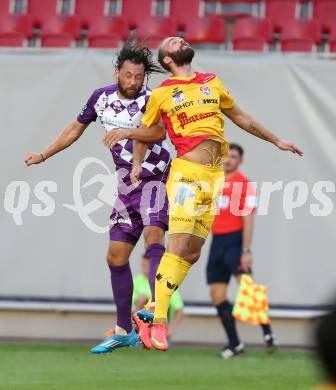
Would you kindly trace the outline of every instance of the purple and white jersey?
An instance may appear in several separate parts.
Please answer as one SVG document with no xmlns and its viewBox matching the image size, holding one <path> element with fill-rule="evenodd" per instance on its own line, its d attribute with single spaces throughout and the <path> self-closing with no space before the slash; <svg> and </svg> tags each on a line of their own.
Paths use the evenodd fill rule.
<svg viewBox="0 0 336 390">
<path fill-rule="evenodd" d="M 138 97 L 134 99 L 120 99 L 118 95 L 118 85 L 114 84 L 95 90 L 92 94 L 87 103 L 76 119 L 81 123 L 86 124 L 96 120 L 98 117 L 107 132 L 118 128 L 134 128 L 140 126 L 142 117 L 146 109 L 146 105 L 151 94 L 151 90 L 145 87 L 141 90 Z M 141 179 L 148 178 L 151 176 L 164 174 L 167 169 L 171 158 L 169 148 L 164 140 L 159 142 L 150 144 L 146 153 L 142 167 Z M 132 167 L 133 147 L 133 140 L 121 140 L 111 150 L 116 169 L 125 168 L 130 172 Z"/>
</svg>

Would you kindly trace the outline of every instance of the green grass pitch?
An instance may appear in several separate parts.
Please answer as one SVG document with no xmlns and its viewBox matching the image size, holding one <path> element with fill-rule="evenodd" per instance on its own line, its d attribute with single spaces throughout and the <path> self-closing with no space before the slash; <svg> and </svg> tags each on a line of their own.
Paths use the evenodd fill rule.
<svg viewBox="0 0 336 390">
<path fill-rule="evenodd" d="M 103 390 L 108 389 L 121 390 L 153 389 L 157 390 L 168 389 L 189 389 L 254 390 L 308 390 L 318 383 L 318 374 L 313 360 L 309 353 L 299 352 L 278 352 L 270 356 L 262 351 L 249 351 L 244 356 L 228 361 L 223 361 L 217 357 L 218 350 L 175 347 L 166 352 L 145 351 L 141 348 L 132 348 L 98 356 L 90 354 L 88 345 L 42 345 L 20 344 L 0 344 L 0 390 Z"/>
</svg>

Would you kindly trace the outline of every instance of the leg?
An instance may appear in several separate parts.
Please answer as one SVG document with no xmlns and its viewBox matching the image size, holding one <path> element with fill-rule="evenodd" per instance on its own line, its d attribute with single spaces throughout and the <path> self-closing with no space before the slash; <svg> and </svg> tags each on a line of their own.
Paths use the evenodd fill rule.
<svg viewBox="0 0 336 390">
<path fill-rule="evenodd" d="M 161 227 L 157 226 L 147 226 L 143 229 L 146 252 L 147 257 L 148 255 L 149 261 L 149 270 L 148 279 L 151 291 L 152 298 L 152 302 L 155 302 L 155 278 L 160 261 L 163 255 L 165 250 L 164 245 L 164 231 Z"/>
<path fill-rule="evenodd" d="M 110 241 L 107 258 L 107 260 L 111 275 L 111 280 L 113 295 L 117 310 L 117 326 L 127 333 L 130 333 L 132 329 L 131 315 L 133 287 L 133 282 L 131 270 L 129 264 L 129 257 L 135 245 L 126 242 L 116 241 Z"/>
<path fill-rule="evenodd" d="M 206 273 L 207 273 L 207 283 L 209 284 L 212 303 L 216 307 L 218 316 L 227 335 L 229 343 L 229 349 L 234 352 L 236 347 L 240 345 L 240 341 L 238 335 L 234 318 L 232 314 L 232 305 L 227 298 L 227 290 L 231 275 L 231 272 L 228 266 L 227 245 L 227 235 L 219 235 L 213 237 L 210 252 Z"/>
<path fill-rule="evenodd" d="M 216 307 L 218 316 L 219 317 L 227 335 L 229 343 L 229 348 L 235 349 L 236 347 L 240 345 L 240 341 L 236 327 L 235 320 L 232 314 L 233 304 L 227 300 L 227 291 L 228 285 L 224 283 L 214 283 L 210 285 L 210 292 L 213 305 Z"/>
</svg>

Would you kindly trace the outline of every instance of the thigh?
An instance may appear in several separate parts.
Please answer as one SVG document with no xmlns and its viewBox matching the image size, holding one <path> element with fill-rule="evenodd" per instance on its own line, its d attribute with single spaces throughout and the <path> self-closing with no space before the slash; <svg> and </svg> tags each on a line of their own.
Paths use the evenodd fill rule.
<svg viewBox="0 0 336 390">
<path fill-rule="evenodd" d="M 201 206 L 203 210 L 201 214 L 196 218 L 194 228 L 194 234 L 201 237 L 205 238 L 208 236 L 217 212 L 218 201 L 223 189 L 224 177 L 223 171 L 215 169 L 213 173 L 204 173 L 201 177 L 200 185 L 202 194 L 201 202 Z"/>
<path fill-rule="evenodd" d="M 118 241 L 110 241 L 109 244 L 107 256 L 107 261 L 110 266 L 121 266 L 126 264 L 129 262 L 129 258 L 134 248 L 135 247 L 131 244 L 126 242 Z"/>
<path fill-rule="evenodd" d="M 218 235 L 218 236 L 214 235 L 213 239 L 211 244 L 209 256 L 206 269 L 207 283 L 210 285 L 216 283 L 223 283 L 227 284 L 230 279 L 230 275 L 225 260 L 225 247 L 222 236 Z"/>
<path fill-rule="evenodd" d="M 237 232 L 230 234 L 230 241 L 227 246 L 226 248 L 226 252 L 225 261 L 231 275 L 237 276 L 240 272 L 240 263 L 242 247 L 242 242 L 241 240 L 242 236 L 241 232 Z"/>
<path fill-rule="evenodd" d="M 166 187 L 166 176 L 158 176 L 149 181 L 143 183 L 141 187 L 141 196 L 140 200 L 137 204 L 137 211 L 141 216 L 144 226 L 155 226 L 159 227 L 165 231 L 168 229 L 168 201 Z"/>
<path fill-rule="evenodd" d="M 126 196 L 119 193 L 110 217 L 110 241 L 119 241 L 136 245 L 143 231 L 143 224 L 141 216 L 137 209 L 137 205 L 140 201 L 140 197 L 136 191 Z"/>
</svg>

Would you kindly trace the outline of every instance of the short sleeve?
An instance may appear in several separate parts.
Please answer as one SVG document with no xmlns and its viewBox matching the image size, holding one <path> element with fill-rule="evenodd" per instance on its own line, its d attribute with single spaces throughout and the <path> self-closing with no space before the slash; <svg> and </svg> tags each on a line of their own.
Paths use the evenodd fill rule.
<svg viewBox="0 0 336 390">
<path fill-rule="evenodd" d="M 149 98 L 146 108 L 146 110 L 142 118 L 142 124 L 147 127 L 149 127 L 156 124 L 160 121 L 161 115 L 161 111 L 159 105 L 155 96 L 153 92 Z"/>
<path fill-rule="evenodd" d="M 243 185 L 241 198 L 241 202 L 240 209 L 246 213 L 249 214 L 255 211 L 257 206 L 257 198 L 255 189 L 252 183 L 248 181 L 245 181 Z"/>
<path fill-rule="evenodd" d="M 87 124 L 97 120 L 97 114 L 95 110 L 94 106 L 96 103 L 99 96 L 99 91 L 95 90 L 92 94 L 83 108 L 77 117 L 77 121 L 83 124 Z"/>
<path fill-rule="evenodd" d="M 235 102 L 233 98 L 228 91 L 219 78 L 216 78 L 218 85 L 220 97 L 220 110 L 232 108 L 234 106 Z"/>
<path fill-rule="evenodd" d="M 170 309 L 175 310 L 173 311 L 181 310 L 184 306 L 182 298 L 179 292 L 177 290 L 172 296 L 170 302 Z"/>
</svg>

